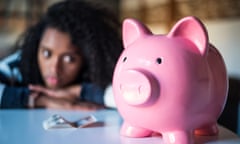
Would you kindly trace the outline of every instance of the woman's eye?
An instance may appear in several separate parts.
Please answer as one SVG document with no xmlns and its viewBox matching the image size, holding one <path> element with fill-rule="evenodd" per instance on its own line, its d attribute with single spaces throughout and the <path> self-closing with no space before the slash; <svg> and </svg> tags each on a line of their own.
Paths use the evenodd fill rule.
<svg viewBox="0 0 240 144">
<path fill-rule="evenodd" d="M 64 62 L 69 63 L 73 62 L 73 57 L 68 55 L 66 56 L 64 56 L 63 59 Z"/>
<path fill-rule="evenodd" d="M 42 52 L 44 57 L 47 58 L 48 58 L 52 55 L 51 54 L 49 50 L 43 50 L 43 52 Z"/>
<path fill-rule="evenodd" d="M 162 63 L 162 59 L 161 58 L 157 58 L 156 60 L 157 64 L 161 64 Z"/>
</svg>

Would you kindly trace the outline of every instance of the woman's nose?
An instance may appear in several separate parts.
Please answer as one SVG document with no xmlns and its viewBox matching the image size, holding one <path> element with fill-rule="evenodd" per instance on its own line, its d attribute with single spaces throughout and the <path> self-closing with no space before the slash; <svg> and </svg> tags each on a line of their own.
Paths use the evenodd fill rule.
<svg viewBox="0 0 240 144">
<path fill-rule="evenodd" d="M 58 73 L 60 69 L 60 60 L 57 58 L 52 58 L 50 61 L 50 63 L 49 68 L 51 73 L 54 74 L 58 74 Z"/>
</svg>

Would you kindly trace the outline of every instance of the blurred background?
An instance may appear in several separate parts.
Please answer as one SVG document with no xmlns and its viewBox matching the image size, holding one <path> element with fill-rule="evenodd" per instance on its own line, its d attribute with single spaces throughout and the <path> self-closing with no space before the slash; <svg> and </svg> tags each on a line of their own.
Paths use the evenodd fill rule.
<svg viewBox="0 0 240 144">
<path fill-rule="evenodd" d="M 112 10 L 119 18 L 121 22 L 126 18 L 131 17 L 138 19 L 144 23 L 156 34 L 166 34 L 177 20 L 181 19 L 182 17 L 191 15 L 199 17 L 207 28 L 209 35 L 210 42 L 216 46 L 222 54 L 225 60 L 229 77 L 229 90 L 228 99 L 225 110 L 219 120 L 219 123 L 240 135 L 240 108 L 239 104 L 240 100 L 240 50 L 240 0 L 85 0 L 88 1 L 96 2 Z M 14 50 L 13 47 L 17 39 L 24 30 L 36 22 L 46 10 L 48 6 L 60 0 L 0 0 L 0 59 L 9 54 Z"/>
</svg>

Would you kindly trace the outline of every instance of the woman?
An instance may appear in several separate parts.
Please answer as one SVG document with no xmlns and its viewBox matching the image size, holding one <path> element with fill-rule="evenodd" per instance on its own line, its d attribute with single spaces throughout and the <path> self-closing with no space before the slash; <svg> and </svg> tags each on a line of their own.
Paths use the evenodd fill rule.
<svg viewBox="0 0 240 144">
<path fill-rule="evenodd" d="M 0 65 L 0 103 L 1 108 L 24 108 L 28 107 L 33 108 L 38 107 L 68 109 L 81 109 L 88 110 L 100 108 L 105 105 L 104 96 L 107 86 L 111 84 L 113 70 L 118 57 L 120 55 L 122 48 L 119 32 L 119 24 L 115 16 L 103 9 L 96 8 L 85 2 L 79 1 L 62 1 L 51 6 L 37 24 L 28 29 L 20 40 L 17 46 L 21 49 L 19 51 L 2 61 Z"/>
</svg>

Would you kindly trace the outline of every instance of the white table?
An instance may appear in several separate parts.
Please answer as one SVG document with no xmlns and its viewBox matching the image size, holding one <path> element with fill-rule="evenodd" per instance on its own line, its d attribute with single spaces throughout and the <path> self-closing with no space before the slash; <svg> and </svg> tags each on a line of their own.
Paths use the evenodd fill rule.
<svg viewBox="0 0 240 144">
<path fill-rule="evenodd" d="M 122 121 L 117 111 L 111 110 L 103 110 L 95 112 L 64 111 L 48 110 L 0 110 L 0 144 L 163 144 L 162 140 L 160 136 L 157 136 L 145 138 L 130 138 L 124 137 L 119 135 L 119 131 Z M 86 115 L 92 114 L 97 117 L 99 121 L 98 125 L 90 127 L 84 128 L 71 128 L 59 129 L 45 130 L 42 125 L 43 121 L 50 117 L 50 116 L 54 114 L 59 114 L 69 120 L 76 120 L 81 117 L 88 116 Z M 235 134 L 224 128 L 219 126 L 220 129 L 220 133 L 218 137 L 200 137 L 196 138 L 198 144 L 206 143 L 211 144 L 240 144 L 240 138 Z"/>
</svg>

